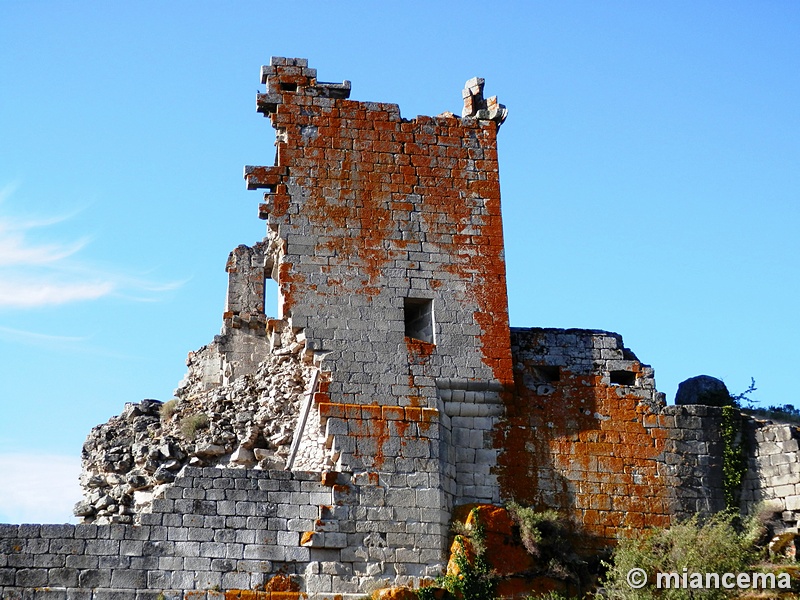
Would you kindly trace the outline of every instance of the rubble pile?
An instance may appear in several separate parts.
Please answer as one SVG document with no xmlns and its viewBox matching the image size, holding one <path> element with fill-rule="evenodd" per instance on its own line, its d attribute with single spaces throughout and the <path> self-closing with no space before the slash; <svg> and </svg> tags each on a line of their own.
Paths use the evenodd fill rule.
<svg viewBox="0 0 800 600">
<path fill-rule="evenodd" d="M 189 355 L 189 372 L 175 392 L 176 398 L 165 403 L 150 399 L 127 404 L 121 414 L 94 428 L 83 445 L 81 482 L 85 498 L 75 506 L 75 514 L 86 522 L 103 523 L 133 523 L 135 519 L 185 465 L 275 469 L 283 469 L 291 445 L 300 404 L 311 378 L 313 366 L 302 342 L 292 341 L 269 353 L 252 374 L 244 374 L 230 382 L 211 387 L 202 384 L 202 356 L 219 349 L 212 347 L 218 340 Z"/>
</svg>

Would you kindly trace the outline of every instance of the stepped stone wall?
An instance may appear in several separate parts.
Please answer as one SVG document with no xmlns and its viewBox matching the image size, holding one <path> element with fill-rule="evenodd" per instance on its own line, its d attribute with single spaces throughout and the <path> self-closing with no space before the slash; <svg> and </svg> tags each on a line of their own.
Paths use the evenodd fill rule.
<svg viewBox="0 0 800 600">
<path fill-rule="evenodd" d="M 507 113 L 495 98 L 483 98 L 483 79 L 469 80 L 462 94 L 463 113 L 403 119 L 397 105 L 349 100 L 350 83 L 321 83 L 304 59 L 275 58 L 261 71 L 266 90 L 256 102 L 277 133 L 275 165 L 244 168 L 248 188 L 266 190 L 258 215 L 268 223 L 264 241 L 234 249 L 226 265 L 229 281 L 221 335 L 187 358 L 188 372 L 169 404 L 151 400 L 127 405 L 121 415 L 94 429 L 84 445 L 82 483 L 86 495 L 76 508 L 80 525 L 0 525 L 0 594 L 3 599 L 274 599 L 358 597 L 375 585 L 414 584 L 438 574 L 446 564 L 450 522 L 456 508 L 473 503 L 517 502 L 560 511 L 573 522 L 585 553 L 612 545 L 619 536 L 724 507 L 722 409 L 696 405 L 666 406 L 650 367 L 639 361 L 617 334 L 598 330 L 509 328 L 497 158 L 497 132 Z M 788 527 L 796 527 L 800 506 L 798 429 L 751 419 L 743 422 L 741 441 L 751 457 L 742 495 L 743 507 L 770 498 Z M 264 292 L 268 277 L 278 282 L 278 315 L 266 315 Z M 296 589 L 276 589 L 277 576 L 292 578 Z"/>
</svg>

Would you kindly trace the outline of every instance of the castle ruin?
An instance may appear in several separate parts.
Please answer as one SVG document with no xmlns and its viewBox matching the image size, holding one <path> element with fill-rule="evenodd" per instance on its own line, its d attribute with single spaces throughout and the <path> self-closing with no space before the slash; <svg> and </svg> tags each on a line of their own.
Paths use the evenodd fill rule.
<svg viewBox="0 0 800 600">
<path fill-rule="evenodd" d="M 508 112 L 494 97 L 485 98 L 483 79 L 470 79 L 462 93 L 463 113 L 404 119 L 395 104 L 349 100 L 350 83 L 322 83 L 304 59 L 274 58 L 262 71 L 257 107 L 277 132 L 274 165 L 244 167 L 247 189 L 265 191 L 258 213 L 267 223 L 264 241 L 234 249 L 227 262 L 229 284 L 221 334 L 188 358 L 188 372 L 169 404 L 145 399 L 92 431 L 83 450 L 85 498 L 76 507 L 81 525 L 0 525 L 0 593 L 3 599 L 37 598 L 103 600 L 174 598 L 357 598 L 369 583 L 412 584 L 439 574 L 446 563 L 451 519 L 458 506 L 510 502 L 560 510 L 575 524 L 587 552 L 609 547 L 626 531 L 668 525 L 680 517 L 725 508 L 720 408 L 700 405 L 667 406 L 649 366 L 642 363 L 615 333 L 595 330 L 515 328 L 509 326 L 496 135 Z M 774 502 L 788 529 L 796 527 L 800 508 L 800 433 L 793 427 L 741 418 L 743 435 L 749 440 L 748 471 L 739 496 L 744 510 L 765 498 Z M 278 315 L 265 314 L 265 280 L 278 284 Z M 280 591 L 268 586 L 276 575 L 294 576 L 301 589 Z"/>
</svg>

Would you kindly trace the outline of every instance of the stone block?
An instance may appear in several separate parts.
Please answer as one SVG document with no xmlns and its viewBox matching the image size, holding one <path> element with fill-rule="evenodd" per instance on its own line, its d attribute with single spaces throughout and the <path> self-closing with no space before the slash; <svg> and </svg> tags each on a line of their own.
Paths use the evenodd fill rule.
<svg viewBox="0 0 800 600">
<path fill-rule="evenodd" d="M 411 489 L 388 489 L 385 494 L 386 502 L 386 506 L 401 507 L 412 507 L 416 506 L 416 498 L 415 491 Z"/>
<path fill-rule="evenodd" d="M 78 586 L 81 588 L 85 588 L 89 589 L 94 588 L 108 588 L 111 582 L 111 573 L 109 570 L 101 569 L 88 569 L 86 570 L 80 570 L 78 577 Z"/>
<path fill-rule="evenodd" d="M 780 452 L 773 454 L 770 458 L 770 464 L 774 466 L 776 465 L 787 464 L 797 462 L 798 457 L 794 454 Z"/>
<path fill-rule="evenodd" d="M 159 557 L 130 557 L 130 568 L 133 569 L 146 570 L 157 569 L 159 565 Z"/>
<path fill-rule="evenodd" d="M 194 586 L 194 573 L 186 571 L 176 571 L 171 573 L 171 581 L 170 588 L 176 590 L 191 590 Z"/>
<path fill-rule="evenodd" d="M 193 527 L 188 529 L 188 542 L 213 542 L 214 532 L 215 531 L 201 527 Z"/>
<path fill-rule="evenodd" d="M 90 555 L 105 556 L 117 556 L 119 553 L 119 540 L 108 540 L 99 539 L 95 540 L 86 540 L 86 553 Z"/>
<path fill-rule="evenodd" d="M 416 491 L 415 506 L 423 508 L 439 508 L 443 506 L 444 500 L 442 493 L 437 489 L 418 489 Z"/>
<path fill-rule="evenodd" d="M 184 567 L 184 557 L 167 556 L 165 557 L 158 557 L 158 569 L 165 571 L 182 571 Z"/>
<path fill-rule="evenodd" d="M 226 558 L 227 554 L 227 549 L 225 544 L 211 541 L 200 543 L 200 557 L 217 558 Z"/>
<path fill-rule="evenodd" d="M 93 600 L 136 600 L 137 591 L 132 590 L 93 590 Z"/>
<path fill-rule="evenodd" d="M 119 556 L 100 556 L 98 559 L 98 569 L 126 569 L 130 568 L 131 557 Z"/>
<path fill-rule="evenodd" d="M 791 495 L 786 497 L 785 497 L 784 501 L 786 510 L 791 511 L 800 511 L 800 495 Z"/>
<path fill-rule="evenodd" d="M 162 515 L 158 513 L 142 513 L 139 518 L 142 525 L 153 526 L 158 526 L 162 524 Z"/>
<path fill-rule="evenodd" d="M 174 555 L 178 557 L 185 557 L 189 558 L 199 556 L 200 541 L 176 541 L 174 544 Z"/>
<path fill-rule="evenodd" d="M 12 548 L 12 552 L 17 552 L 21 551 L 20 549 L 26 553 L 32 555 L 38 555 L 45 554 L 49 551 L 50 540 L 39 538 L 31 538 L 17 544 L 13 544 Z"/>
<path fill-rule="evenodd" d="M 120 555 L 131 556 L 142 556 L 144 547 L 144 542 L 137 540 L 120 540 L 120 549 L 119 551 Z"/>
<path fill-rule="evenodd" d="M 48 570 L 48 585 L 51 587 L 76 587 L 78 584 L 78 569 L 70 568 L 56 568 Z"/>
<path fill-rule="evenodd" d="M 93 569 L 98 568 L 99 560 L 97 556 L 93 556 L 82 554 L 75 555 L 66 555 L 65 567 L 80 569 Z"/>
<path fill-rule="evenodd" d="M 794 483 L 789 485 L 782 485 L 774 487 L 774 492 L 777 497 L 786 497 L 795 495 L 796 491 L 796 487 Z"/>
<path fill-rule="evenodd" d="M 164 593 L 157 590 L 138 590 L 136 593 L 136 600 L 165 600 Z M 72 600 L 72 598 L 68 599 Z"/>
<path fill-rule="evenodd" d="M 281 561 L 285 560 L 285 552 L 283 547 L 272 545 L 263 545 L 256 544 L 252 545 L 246 545 L 244 548 L 244 559 L 249 560 L 258 560 Z"/>
<path fill-rule="evenodd" d="M 196 580 L 196 586 L 200 589 L 213 591 L 221 589 L 223 572 L 208 571 L 197 573 Z"/>
<path fill-rule="evenodd" d="M 66 539 L 74 537 L 75 525 L 64 524 L 62 525 L 40 525 L 40 536 L 43 538 L 59 538 Z"/>
</svg>

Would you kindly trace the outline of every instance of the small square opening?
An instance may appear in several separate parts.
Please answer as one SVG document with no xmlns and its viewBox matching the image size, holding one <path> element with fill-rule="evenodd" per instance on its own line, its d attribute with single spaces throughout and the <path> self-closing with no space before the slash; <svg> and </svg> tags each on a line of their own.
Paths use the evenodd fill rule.
<svg viewBox="0 0 800 600">
<path fill-rule="evenodd" d="M 412 298 L 404 298 L 404 307 L 405 336 L 428 343 L 434 343 L 433 308 L 433 301 L 430 299 Z"/>
<path fill-rule="evenodd" d="M 557 366 L 538 365 L 531 367 L 531 374 L 537 383 L 549 383 L 558 382 L 560 379 L 560 368 Z"/>
<path fill-rule="evenodd" d="M 636 374 L 634 372 L 621 370 L 619 371 L 610 371 L 610 383 L 614 385 L 621 385 L 630 386 L 635 385 L 636 378 Z"/>
</svg>

